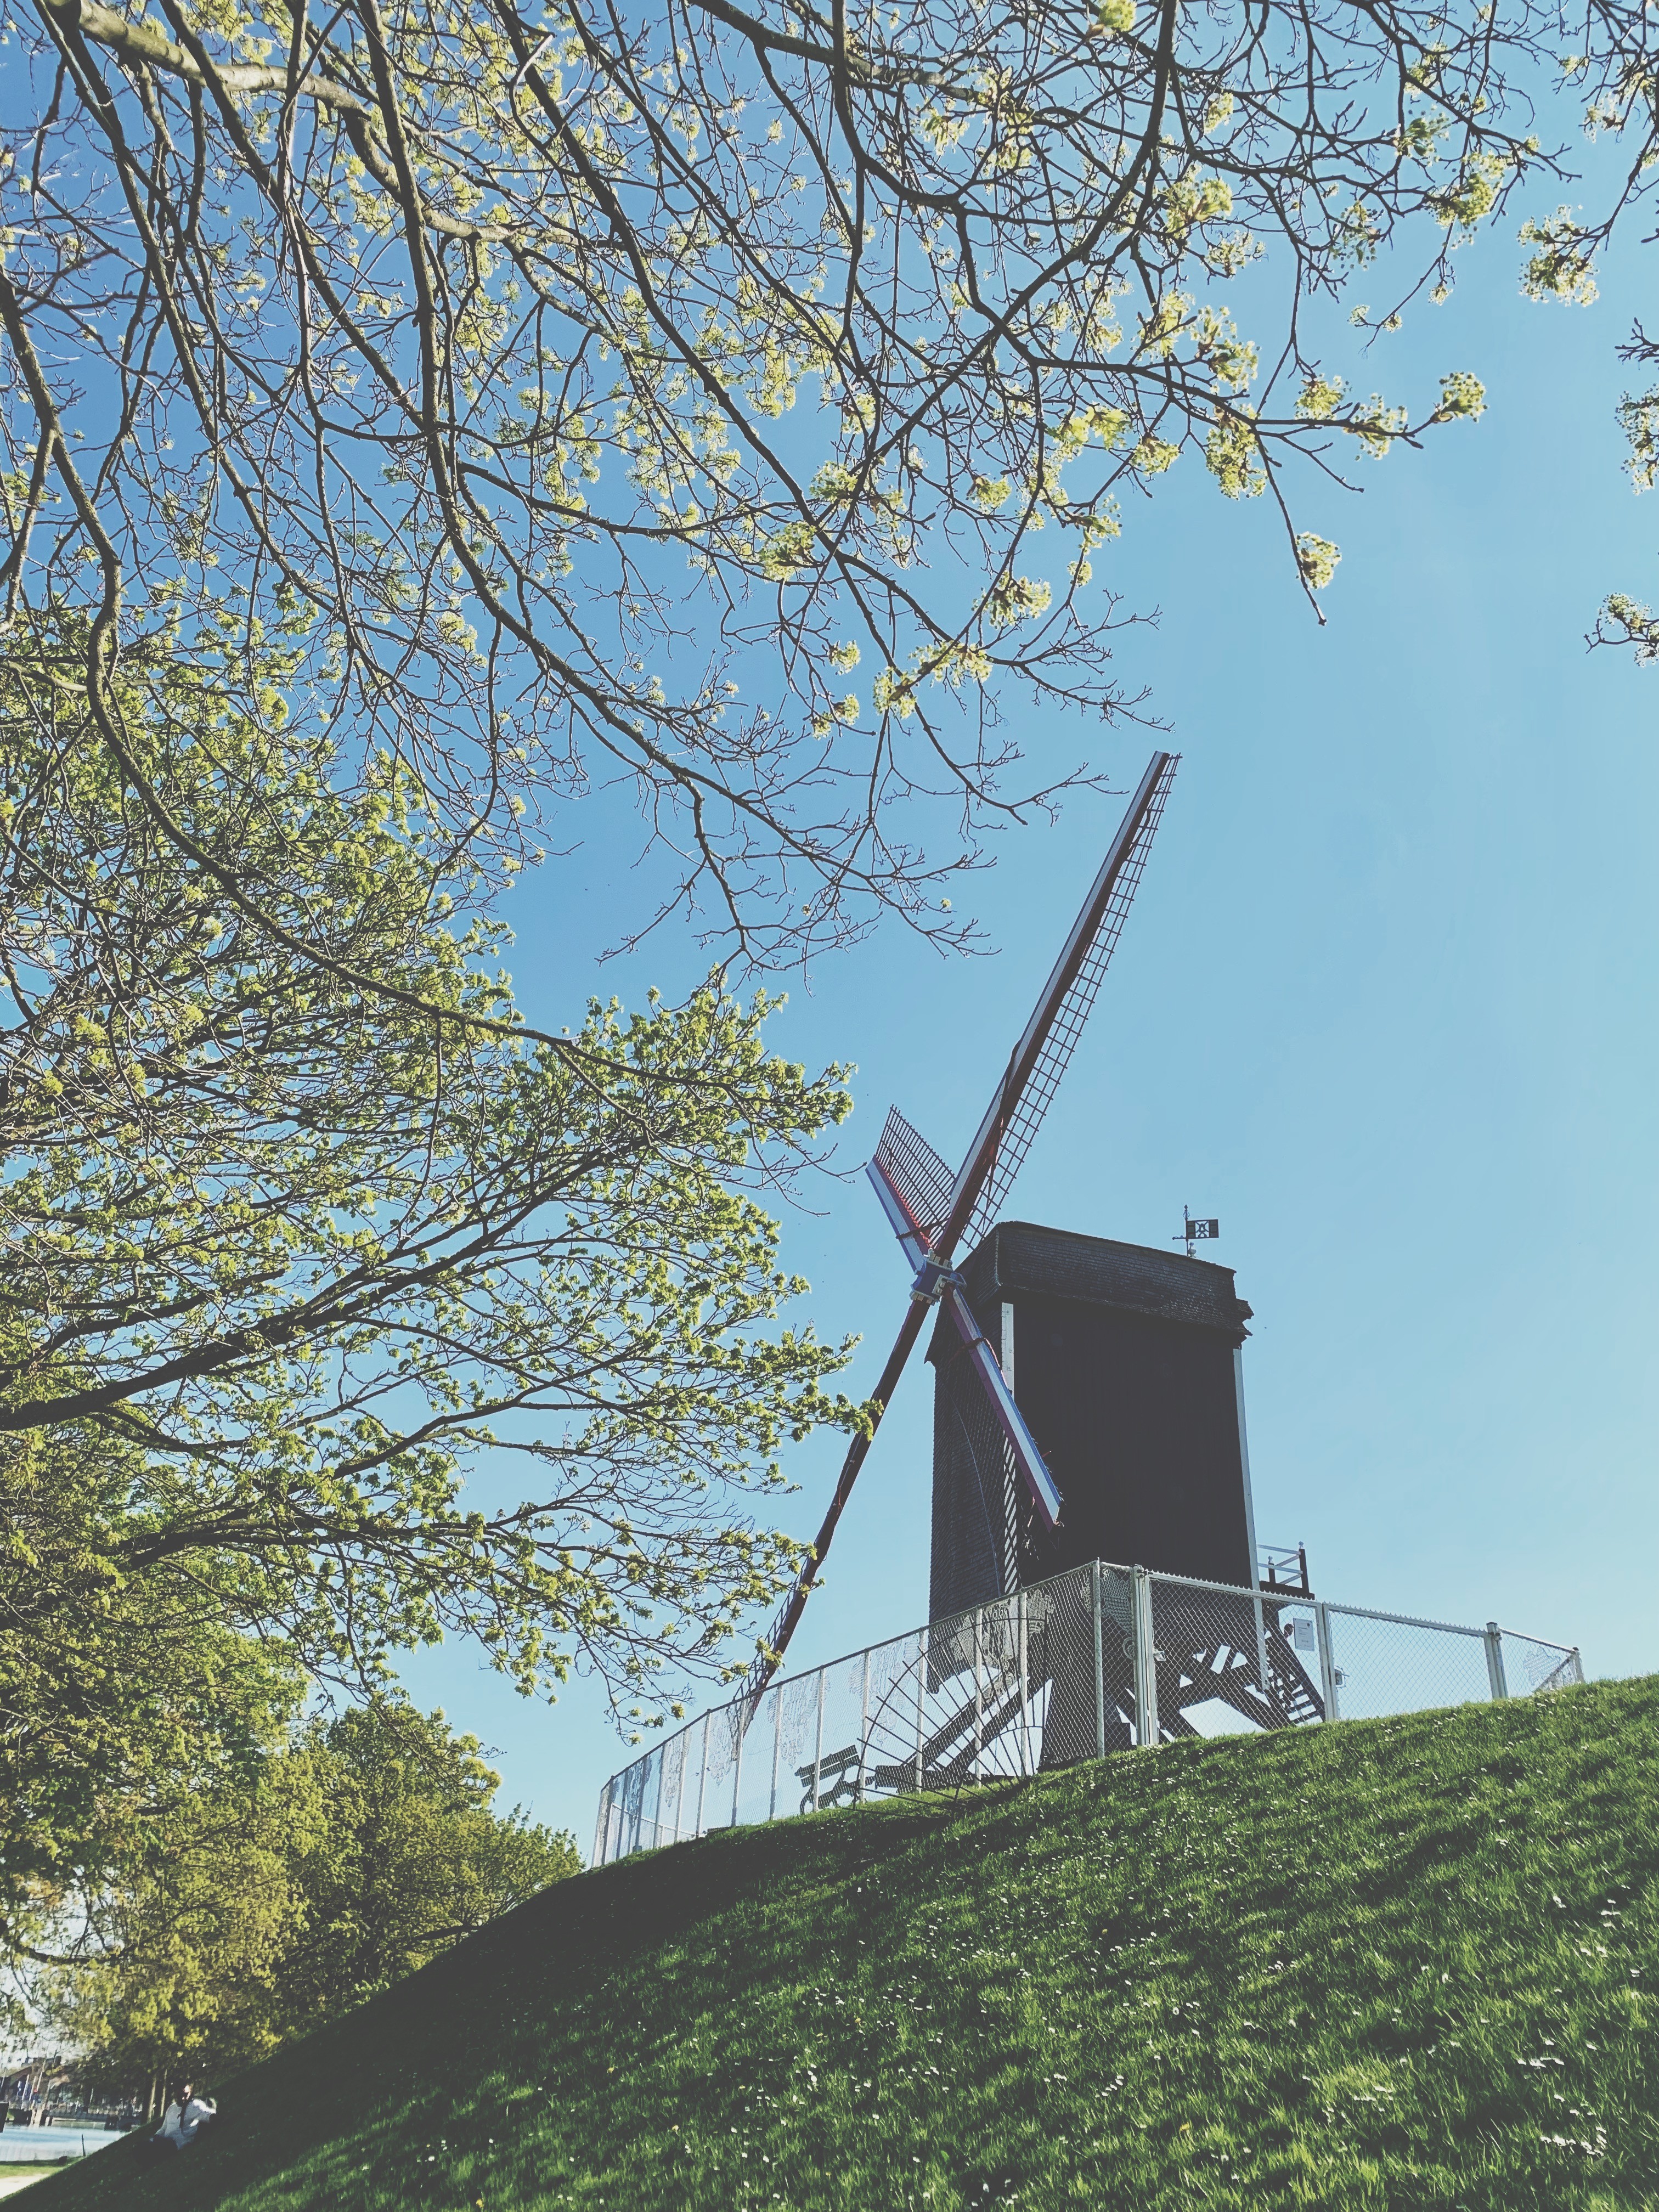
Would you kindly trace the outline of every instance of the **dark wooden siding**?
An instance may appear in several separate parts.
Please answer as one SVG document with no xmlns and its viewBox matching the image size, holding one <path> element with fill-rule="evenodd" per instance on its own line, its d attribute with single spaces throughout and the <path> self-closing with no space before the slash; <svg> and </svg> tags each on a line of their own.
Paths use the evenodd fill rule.
<svg viewBox="0 0 1659 2212">
<path fill-rule="evenodd" d="M 1246 1586 L 1253 1583 L 1234 1365 L 1250 1309 L 1237 1297 L 1231 1270 L 1172 1254 L 1016 1223 L 993 1230 L 963 1270 L 971 1301 L 992 1343 L 1000 1343 L 1002 1304 L 1014 1307 L 1015 1394 L 1066 1498 L 1060 1529 L 1048 1536 L 1017 1500 L 1016 1577 L 1024 1584 L 1094 1557 Z M 930 1352 L 936 1371 L 932 1612 L 934 1618 L 998 1595 L 1006 1574 L 1001 1546 L 994 1547 L 983 1489 L 994 1450 L 976 1415 L 977 1383 L 954 1357 L 960 1340 L 943 1316 Z"/>
</svg>

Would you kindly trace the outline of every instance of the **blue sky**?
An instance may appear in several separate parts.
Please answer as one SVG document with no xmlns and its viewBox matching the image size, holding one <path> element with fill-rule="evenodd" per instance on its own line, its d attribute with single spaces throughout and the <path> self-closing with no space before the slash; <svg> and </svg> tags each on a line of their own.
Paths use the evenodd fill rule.
<svg viewBox="0 0 1659 2212">
<path fill-rule="evenodd" d="M 1611 267 L 1592 310 L 1532 306 L 1517 295 L 1515 250 L 1498 238 L 1466 253 L 1456 295 L 1378 343 L 1355 380 L 1425 407 L 1444 369 L 1472 368 L 1487 385 L 1489 413 L 1357 471 L 1363 496 L 1304 483 L 1297 520 L 1342 545 L 1323 629 L 1309 615 L 1267 501 L 1232 507 L 1184 459 L 1096 569 L 1161 623 L 1123 640 L 1122 675 L 1148 684 L 1184 760 L 1150 869 L 1090 1029 L 1007 1210 L 1011 1215 L 1147 1243 L 1168 1243 L 1185 1202 L 1222 1220 L 1216 1249 L 1255 1310 L 1245 1371 L 1258 1528 L 1264 1540 L 1306 1541 L 1321 1594 L 1375 1607 L 1504 1625 L 1581 1644 L 1590 1673 L 1622 1675 L 1659 1667 L 1659 1507 L 1654 1477 L 1656 951 L 1658 677 L 1583 641 L 1607 589 L 1659 597 L 1659 503 L 1632 497 L 1612 410 L 1626 380 L 1612 351 L 1641 305 L 1637 258 Z M 842 1164 L 861 1163 L 893 1101 L 951 1158 L 964 1145 L 1122 805 L 1090 797 L 1059 823 L 1007 834 L 974 894 L 996 956 L 947 963 L 892 927 L 793 984 L 775 1037 L 795 1058 L 859 1063 Z M 791 1658 L 803 1665 L 908 1627 L 926 1615 L 931 1391 L 918 1360 L 881 1432 Z M 589 990 L 683 993 L 704 964 L 684 939 L 599 970 L 593 958 L 638 893 L 631 848 L 594 818 L 585 845 L 517 896 L 515 981 L 532 1020 L 573 1021 Z M 410 1663 L 410 1689 L 498 1748 L 507 1796 L 590 1841 L 599 1784 L 626 1755 L 580 1683 L 552 1709 L 523 1704 L 459 1645 Z M 812 1281 L 808 1309 L 823 1334 L 866 1333 L 851 1387 L 871 1385 L 903 1310 L 904 1270 L 862 1178 L 823 1182 L 786 1224 L 785 1258 Z M 1146 734 L 1072 732 L 1026 717 L 1027 746 L 1054 757 L 1083 746 L 1128 788 L 1152 746 Z M 840 1455 L 830 1439 L 799 1453 L 785 1525 L 815 1529 Z"/>
</svg>

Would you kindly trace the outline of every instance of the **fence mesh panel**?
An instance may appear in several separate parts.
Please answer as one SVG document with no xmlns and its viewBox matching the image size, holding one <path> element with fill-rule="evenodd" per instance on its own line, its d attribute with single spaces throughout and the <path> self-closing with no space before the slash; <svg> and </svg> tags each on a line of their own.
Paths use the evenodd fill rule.
<svg viewBox="0 0 1659 2212">
<path fill-rule="evenodd" d="M 735 1748 L 734 1708 L 729 1705 L 714 1711 L 707 1740 L 703 1826 L 704 1832 L 730 1824 Z"/>
<path fill-rule="evenodd" d="M 704 1802 L 706 1790 L 705 1749 L 705 1728 L 701 1723 L 694 1723 L 685 1731 L 685 1773 L 679 1834 L 682 1838 L 696 1836 L 705 1826 Z"/>
<path fill-rule="evenodd" d="M 774 1685 L 752 1708 L 748 1700 L 740 1698 L 726 1710 L 726 1731 L 733 1744 L 734 1771 L 728 1781 L 726 1795 L 710 1825 L 748 1825 L 766 1820 L 769 1817 L 775 1732 L 774 1721 L 780 1686 Z"/>
<path fill-rule="evenodd" d="M 1510 1695 L 1532 1694 L 1582 1682 L 1584 1678 L 1577 1651 L 1504 1630 L 1499 1635 L 1507 1689 Z"/>
<path fill-rule="evenodd" d="M 1584 1679 L 1577 1650 L 1507 1631 L 1468 1629 L 1327 1604 L 1276 1588 L 1255 1592 L 1099 1564 L 1076 1570 L 770 1686 L 755 1705 L 740 1698 L 677 1730 L 611 1779 L 601 1794 L 594 1850 L 598 1864 L 731 1825 L 766 1821 L 923 1789 L 965 1790 L 1080 1762 L 1136 1742 L 1142 1698 L 1158 1740 L 1304 1725 L 1331 1717 L 1352 1720 L 1553 1689 Z"/>
<path fill-rule="evenodd" d="M 1282 1725 L 1267 1686 L 1272 1677 L 1264 1671 L 1262 1628 L 1265 1615 L 1248 1595 L 1226 1595 L 1205 1589 L 1154 1580 L 1151 1585 L 1158 1740 Z"/>
<path fill-rule="evenodd" d="M 936 1764 L 942 1778 L 975 1784 L 1028 1771 L 1030 1761 L 1030 1680 L 1028 1654 L 1023 1668 L 1019 1601 L 1012 1598 L 974 1609 L 936 1627 L 933 1645 L 940 1750 Z"/>
<path fill-rule="evenodd" d="M 654 1828 L 647 1832 L 644 1810 L 653 1781 L 653 1754 L 635 1761 L 621 1778 L 621 1818 L 623 1850 L 631 1852 L 654 1843 Z"/>
<path fill-rule="evenodd" d="M 662 1743 L 659 1754 L 661 1770 L 659 1808 L 658 1821 L 659 1841 L 665 1843 L 678 1840 L 683 1811 L 683 1787 L 685 1775 L 687 1733 L 683 1729 Z"/>
<path fill-rule="evenodd" d="M 1073 1765 L 1097 1756 L 1094 1628 L 1090 1576 L 1075 1572 L 1039 1585 L 1023 1595 L 1027 1612 L 1028 1678 L 1040 1701 L 1036 1743 L 1038 1766 L 1045 1770 Z"/>
<path fill-rule="evenodd" d="M 816 1761 L 816 1775 L 799 1775 L 805 1809 L 813 1809 L 813 1790 L 817 1810 L 829 1809 L 862 1800 L 863 1747 L 867 1731 L 868 1654 L 860 1653 L 821 1669 L 824 1686 L 822 1747 Z"/>
<path fill-rule="evenodd" d="M 1333 1605 L 1328 1608 L 1340 1718 L 1368 1718 L 1488 1699 L 1492 1695 L 1483 1633 L 1476 1632 L 1456 1632 L 1403 1620 L 1375 1618 Z"/>
<path fill-rule="evenodd" d="M 898 1795 L 921 1788 L 927 1723 L 926 1631 L 895 1639 L 872 1650 L 869 1712 L 863 1753 L 863 1783 L 866 1794 Z"/>
<path fill-rule="evenodd" d="M 781 1732 L 775 1817 L 799 1812 L 802 1790 L 798 1778 L 803 1765 L 809 1768 L 814 1757 L 821 1687 L 824 1680 L 823 1669 L 786 1680 L 781 1685 L 780 1725 Z"/>
<path fill-rule="evenodd" d="M 641 1762 L 641 1779 L 637 1794 L 636 1830 L 641 1849 L 659 1839 L 657 1824 L 657 1815 L 660 1800 L 661 1771 L 661 1753 L 656 1748 Z"/>
<path fill-rule="evenodd" d="M 867 1784 L 872 1793 L 969 1786 L 1030 1771 L 1033 1686 L 1028 1663 L 1022 1672 L 1022 1600 L 1007 1600 L 931 1624 L 908 1670 L 895 1680 L 885 1698 L 872 1709 L 868 1733 Z"/>
</svg>

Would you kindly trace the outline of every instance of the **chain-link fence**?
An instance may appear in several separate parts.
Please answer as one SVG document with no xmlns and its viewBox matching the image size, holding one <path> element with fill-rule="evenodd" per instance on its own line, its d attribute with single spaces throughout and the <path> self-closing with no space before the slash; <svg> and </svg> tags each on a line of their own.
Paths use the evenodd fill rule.
<svg viewBox="0 0 1659 2212">
<path fill-rule="evenodd" d="M 757 1700 L 744 1695 L 686 1725 L 611 1779 L 601 1794 L 594 1863 L 726 1826 L 753 1823 L 919 1790 L 959 1789 L 1071 1765 L 1136 1744 L 1383 1715 L 1537 1692 L 1583 1680 L 1577 1650 L 1499 1628 L 1478 1629 L 1337 1605 L 1285 1588 L 1248 1590 L 1096 1563 L 773 1685 Z"/>
</svg>

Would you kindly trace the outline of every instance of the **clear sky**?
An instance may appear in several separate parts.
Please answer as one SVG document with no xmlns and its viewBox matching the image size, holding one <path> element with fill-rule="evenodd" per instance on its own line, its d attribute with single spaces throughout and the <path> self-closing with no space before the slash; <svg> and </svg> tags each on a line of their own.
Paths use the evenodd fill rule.
<svg viewBox="0 0 1659 2212">
<path fill-rule="evenodd" d="M 1489 413 L 1360 469 L 1363 497 L 1304 483 L 1297 520 L 1342 545 L 1322 630 L 1308 613 L 1268 502 L 1231 507 L 1188 459 L 1096 562 L 1132 605 L 1163 617 L 1123 641 L 1123 677 L 1149 684 L 1183 763 L 1146 878 L 1089 1030 L 1007 1210 L 1011 1216 L 1167 1248 L 1184 1204 L 1222 1220 L 1216 1249 L 1255 1311 L 1244 1364 L 1257 1524 L 1262 1540 L 1305 1541 L 1320 1593 L 1374 1607 L 1510 1626 L 1579 1644 L 1592 1674 L 1659 1668 L 1659 1500 L 1655 1486 L 1656 950 L 1659 676 L 1583 642 L 1605 591 L 1659 598 L 1659 501 L 1632 497 L 1612 410 L 1626 380 L 1612 352 L 1641 302 L 1639 255 L 1608 271 L 1594 309 L 1534 307 L 1517 295 L 1515 248 L 1498 238 L 1468 253 L 1455 297 L 1379 343 L 1357 380 L 1421 404 L 1451 368 L 1484 378 Z M 775 1041 L 794 1058 L 859 1063 L 842 1164 L 860 1164 L 893 1101 L 953 1160 L 967 1141 L 1122 805 L 1091 797 L 1060 823 L 1009 834 L 974 894 L 996 955 L 947 963 L 891 928 L 794 984 Z M 931 1376 L 918 1358 L 882 1431 L 790 1658 L 801 1666 L 911 1626 L 927 1613 Z M 590 989 L 683 994 L 704 964 L 684 940 L 599 971 L 593 957 L 633 899 L 632 850 L 599 828 L 517 896 L 515 981 L 532 1020 L 573 1022 Z M 579 1683 L 553 1709 L 524 1705 L 456 1645 L 409 1667 L 410 1689 L 498 1748 L 507 1796 L 591 1842 L 599 1785 L 628 1757 Z M 785 1258 L 813 1283 L 807 1307 L 823 1334 L 866 1333 L 849 1387 L 868 1389 L 903 1312 L 905 1271 L 862 1177 L 823 1182 L 786 1225 Z M 1130 788 L 1155 740 L 1045 727 L 1024 722 L 1029 749 L 1054 759 L 1083 746 Z M 840 1454 L 830 1438 L 799 1453 L 785 1522 L 805 1538 L 817 1527 Z"/>
</svg>

